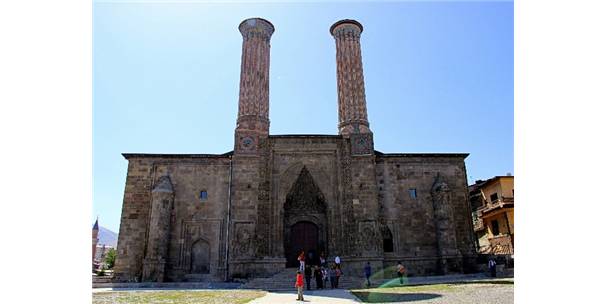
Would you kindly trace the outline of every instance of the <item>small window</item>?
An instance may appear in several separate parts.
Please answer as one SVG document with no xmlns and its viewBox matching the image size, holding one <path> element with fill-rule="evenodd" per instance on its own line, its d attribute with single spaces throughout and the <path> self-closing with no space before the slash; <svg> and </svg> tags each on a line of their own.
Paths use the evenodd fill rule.
<svg viewBox="0 0 606 304">
<path fill-rule="evenodd" d="M 207 200 L 208 196 L 208 194 L 206 190 L 202 190 L 201 192 L 200 190 L 200 197 L 199 195 L 200 200 L 205 201 Z"/>
<path fill-rule="evenodd" d="M 417 193 L 416 188 L 412 188 L 408 190 L 409 192 L 409 194 L 410 198 L 415 199 L 417 198 Z"/>
<path fill-rule="evenodd" d="M 490 198 L 491 202 L 494 202 L 498 200 L 498 194 L 496 193 L 494 193 L 490 195 Z"/>
<path fill-rule="evenodd" d="M 494 220 L 491 222 L 492 226 L 492 234 L 495 235 L 495 236 L 500 234 L 499 231 L 499 224 L 498 220 Z"/>
</svg>

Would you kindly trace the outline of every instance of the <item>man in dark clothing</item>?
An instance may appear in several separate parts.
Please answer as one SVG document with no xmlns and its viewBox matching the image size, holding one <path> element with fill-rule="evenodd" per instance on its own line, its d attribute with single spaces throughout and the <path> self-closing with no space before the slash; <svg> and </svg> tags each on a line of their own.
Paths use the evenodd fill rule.
<svg viewBox="0 0 606 304">
<path fill-rule="evenodd" d="M 364 268 L 365 278 L 366 276 L 367 282 L 367 286 L 370 286 L 371 284 L 370 280 L 369 279 L 371 275 L 371 266 L 369 262 L 367 262 Z"/>
<path fill-rule="evenodd" d="M 305 273 L 305 278 L 307 286 L 307 290 L 311 290 L 310 283 L 312 274 L 312 270 L 310 266 L 308 265 L 306 265 L 304 275 Z"/>
<path fill-rule="evenodd" d="M 314 273 L 314 275 L 316 282 L 317 289 L 323 289 L 323 277 L 322 272 L 318 266 L 315 266 Z"/>
</svg>

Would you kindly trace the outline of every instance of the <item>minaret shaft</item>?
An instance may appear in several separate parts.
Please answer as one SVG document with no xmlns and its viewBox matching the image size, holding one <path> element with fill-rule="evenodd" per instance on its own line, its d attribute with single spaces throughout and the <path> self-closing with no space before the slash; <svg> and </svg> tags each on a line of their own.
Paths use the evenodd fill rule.
<svg viewBox="0 0 606 304">
<path fill-rule="evenodd" d="M 336 46 L 337 77 L 339 124 L 338 122 L 339 134 L 346 136 L 356 133 L 371 133 L 368 120 L 367 113 L 363 69 L 360 42 L 360 36 L 363 29 L 362 25 L 356 21 L 352 20 L 341 20 L 333 25 L 330 30 L 335 40 Z"/>
</svg>

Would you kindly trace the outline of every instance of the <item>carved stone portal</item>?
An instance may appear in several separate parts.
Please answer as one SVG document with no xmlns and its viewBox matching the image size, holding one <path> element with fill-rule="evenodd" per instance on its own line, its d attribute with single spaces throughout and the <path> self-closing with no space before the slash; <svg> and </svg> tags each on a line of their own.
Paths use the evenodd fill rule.
<svg viewBox="0 0 606 304">
<path fill-rule="evenodd" d="M 288 266 L 296 266 L 297 256 L 302 249 L 308 252 L 313 252 L 316 257 L 322 252 L 327 253 L 326 242 L 327 238 L 326 211 L 326 204 L 324 196 L 306 167 L 303 167 L 296 181 L 291 188 L 286 197 L 286 201 L 284 205 L 284 247 Z"/>
</svg>

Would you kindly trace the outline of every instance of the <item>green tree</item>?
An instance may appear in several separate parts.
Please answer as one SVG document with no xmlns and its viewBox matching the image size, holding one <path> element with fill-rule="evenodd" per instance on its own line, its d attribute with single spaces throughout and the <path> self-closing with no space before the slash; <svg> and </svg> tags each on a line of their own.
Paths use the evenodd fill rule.
<svg viewBox="0 0 606 304">
<path fill-rule="evenodd" d="M 106 254 L 105 261 L 106 264 L 108 269 L 113 269 L 115 261 L 116 255 L 116 251 L 114 248 L 110 248 Z"/>
</svg>

